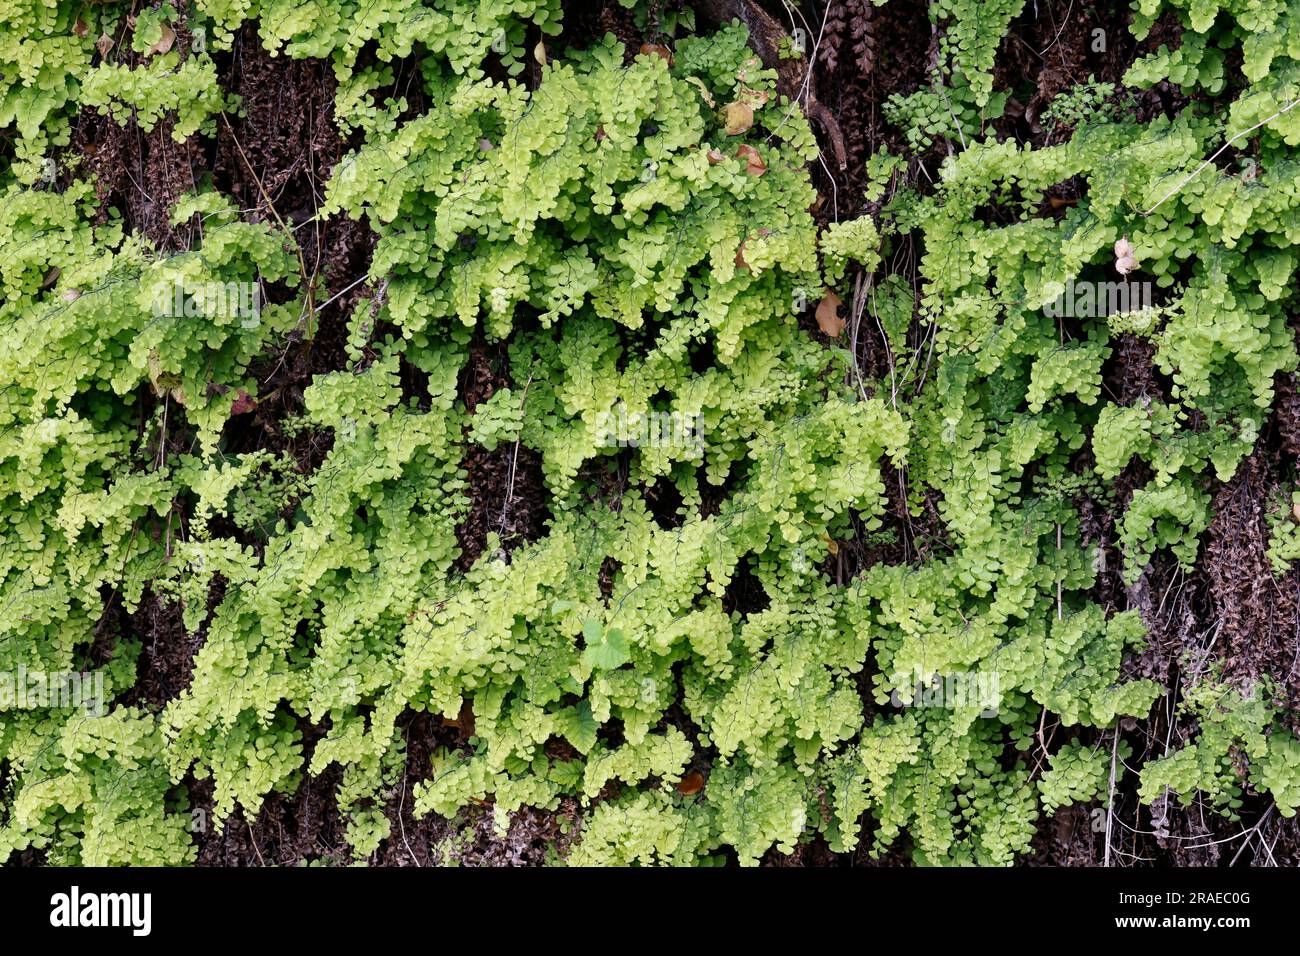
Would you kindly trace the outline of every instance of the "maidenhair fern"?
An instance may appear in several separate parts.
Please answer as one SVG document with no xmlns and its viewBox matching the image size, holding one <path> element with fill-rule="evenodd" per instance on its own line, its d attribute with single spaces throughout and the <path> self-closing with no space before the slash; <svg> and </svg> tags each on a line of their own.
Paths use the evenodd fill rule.
<svg viewBox="0 0 1300 956">
<path fill-rule="evenodd" d="M 1230 480 L 1262 432 L 1277 376 L 1298 366 L 1288 318 L 1294 310 L 1297 112 L 1260 132 L 1255 176 L 1197 169 L 1205 155 L 1298 96 L 1287 4 L 1139 2 L 1138 34 L 1167 6 L 1185 22 L 1183 46 L 1139 61 L 1125 82 L 1223 89 L 1240 56 L 1243 91 L 1221 116 L 1197 109 L 1139 124 L 1119 108 L 1085 119 L 1113 90 L 1097 83 L 1052 104 L 1048 145 L 1035 148 L 989 134 L 1009 91 L 993 89 L 998 45 L 1024 3 L 934 3 L 939 62 L 928 86 L 887 102 L 885 116 L 918 151 L 944 144 L 935 181 L 909 189 L 904 157 L 878 151 L 867 166 L 871 214 L 818 229 L 812 173 L 820 151 L 808 122 L 750 50 L 740 24 L 634 54 L 612 37 L 548 55 L 559 28 L 558 0 L 484 2 L 215 0 L 138 11 L 121 59 L 95 40 L 121 13 L 111 4 L 92 13 L 0 0 L 13 29 L 0 38 L 0 126 L 15 126 L 14 161 L 0 192 L 0 671 L 89 672 L 104 684 L 105 711 L 0 705 L 0 859 L 29 849 L 58 864 L 192 862 L 187 779 L 210 779 L 215 827 L 329 772 L 352 854 L 364 860 L 391 836 L 386 802 L 409 773 L 417 816 L 489 803 L 498 829 L 523 807 L 577 806 L 581 822 L 568 864 L 751 864 L 819 838 L 837 852 L 907 850 L 918 863 L 1007 865 L 1026 852 L 1044 814 L 1108 800 L 1131 752 L 1106 732 L 1150 711 L 1163 688 L 1124 666 L 1146 640 L 1140 614 L 1099 605 L 1092 592 L 1108 546 L 1086 538 L 1082 500 L 1105 498 L 1121 474 L 1133 479 L 1111 542 L 1130 585 L 1158 558 L 1193 565 L 1211 518 L 1213 482 Z M 317 313 L 292 231 L 252 219 L 210 183 L 168 209 L 172 223 L 202 222 L 185 251 L 166 254 L 124 228 L 64 150 L 77 109 L 201 142 L 238 103 L 219 87 L 215 64 L 249 20 L 268 53 L 329 61 L 338 83 L 334 119 L 350 144 L 325 185 L 319 214 L 364 222 L 375 235 L 368 296 L 354 308 L 340 361 L 313 374 L 285 428 L 320 452 L 310 468 L 284 451 L 236 444 L 228 421 L 261 401 L 255 363 L 315 334 Z M 1300 802 L 1300 747 L 1266 703 L 1205 680 L 1180 701 L 1200 736 L 1138 768 L 1142 799 L 1199 794 L 1231 814 L 1248 786 L 1290 814 Z M 475 457 L 523 449 L 538 462 L 546 509 L 540 533 L 514 536 L 503 514 L 466 553 Z M 188 684 L 167 702 L 131 698 L 140 643 L 105 607 L 134 612 L 148 599 L 172 606 L 196 650 Z M 800 328 L 801 315 L 840 299 L 856 333 L 875 327 L 895 362 L 877 379 Z M 1145 339 L 1168 388 L 1122 399 L 1103 385 L 1121 334 Z M 473 719 L 473 733 L 415 765 L 406 735 L 414 713 Z M 499 347 L 504 385 L 470 403 L 462 380 L 474 339 Z M 1064 313 L 1056 305 L 1082 284 L 1158 305 Z M 887 553 L 853 574 L 838 574 L 842 543 L 855 535 Z M 1279 510 L 1269 551 L 1279 573 L 1300 552 Z M 932 527 L 932 539 L 897 547 L 900 510 Z M 1058 218 L 1042 214 L 1040 198 L 1067 181 L 1079 192 Z M 1049 713 L 1069 731 L 1048 753 L 1039 732 Z"/>
</svg>

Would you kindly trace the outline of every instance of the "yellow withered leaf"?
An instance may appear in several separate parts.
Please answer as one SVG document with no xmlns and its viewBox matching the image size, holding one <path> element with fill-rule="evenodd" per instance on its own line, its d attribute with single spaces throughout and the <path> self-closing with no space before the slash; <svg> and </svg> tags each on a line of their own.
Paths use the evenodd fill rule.
<svg viewBox="0 0 1300 956">
<path fill-rule="evenodd" d="M 737 101 L 728 104 L 723 108 L 724 116 L 724 130 L 729 135 L 741 135 L 747 131 L 753 126 L 754 118 L 754 112 L 751 106 L 741 101 Z"/>
</svg>

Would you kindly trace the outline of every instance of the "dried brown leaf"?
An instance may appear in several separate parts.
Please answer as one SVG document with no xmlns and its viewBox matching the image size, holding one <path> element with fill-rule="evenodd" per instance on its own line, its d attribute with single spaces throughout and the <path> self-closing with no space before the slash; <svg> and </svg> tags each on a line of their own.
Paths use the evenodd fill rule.
<svg viewBox="0 0 1300 956">
<path fill-rule="evenodd" d="M 249 396 L 248 392 L 241 388 L 237 390 L 235 401 L 232 404 L 231 411 L 231 415 L 240 415 L 251 411 L 257 406 L 257 400 Z"/>
<path fill-rule="evenodd" d="M 761 176 L 766 172 L 767 168 L 760 154 L 756 148 L 747 144 L 743 144 L 737 150 L 736 157 L 746 160 L 746 173 L 755 176 Z"/>
<path fill-rule="evenodd" d="M 639 54 L 646 55 L 656 56 L 666 61 L 670 66 L 674 63 L 672 53 L 666 46 L 659 44 L 655 44 L 643 43 L 639 49 Z"/>
<path fill-rule="evenodd" d="M 169 24 L 163 23 L 161 30 L 161 35 L 159 40 L 148 48 L 148 54 L 165 54 L 171 50 L 176 40 L 176 36 L 175 32 Z"/>
<path fill-rule="evenodd" d="M 842 305 L 842 301 L 838 295 L 832 291 L 827 291 L 816 310 L 816 318 L 818 325 L 822 332 L 829 336 L 838 337 L 844 330 L 846 323 L 838 314 L 838 309 Z"/>
<path fill-rule="evenodd" d="M 680 794 L 688 796 L 698 794 L 703 788 L 705 780 L 704 776 L 698 771 L 691 771 L 682 777 L 677 785 L 677 789 Z"/>
<path fill-rule="evenodd" d="M 747 239 L 743 239 L 741 242 L 735 255 L 734 262 L 737 267 L 749 271 L 750 267 L 744 256 L 744 249 Z"/>
</svg>

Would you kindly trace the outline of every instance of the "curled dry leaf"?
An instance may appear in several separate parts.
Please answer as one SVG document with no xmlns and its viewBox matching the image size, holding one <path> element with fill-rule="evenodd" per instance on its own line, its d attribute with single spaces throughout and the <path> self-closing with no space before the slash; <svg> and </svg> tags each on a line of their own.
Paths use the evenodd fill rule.
<svg viewBox="0 0 1300 956">
<path fill-rule="evenodd" d="M 716 109 L 716 103 L 707 86 L 698 77 L 690 76 L 685 78 L 688 83 L 690 83 L 697 88 L 706 104 L 712 109 Z"/>
<path fill-rule="evenodd" d="M 533 51 L 534 57 L 540 66 L 546 67 L 549 61 L 543 40 L 539 41 Z"/>
<path fill-rule="evenodd" d="M 729 135 L 741 135 L 747 131 L 753 126 L 754 118 L 753 108 L 745 102 L 738 101 L 725 105 L 724 110 L 724 130 Z"/>
<path fill-rule="evenodd" d="M 1136 251 L 1126 236 L 1115 242 L 1113 250 L 1116 258 L 1115 267 L 1120 274 L 1126 276 L 1137 269 L 1138 263 L 1136 256 Z"/>
<path fill-rule="evenodd" d="M 710 165 L 717 165 L 725 160 L 725 155 L 719 150 L 715 148 L 710 148 L 707 152 L 707 157 Z"/>
<path fill-rule="evenodd" d="M 186 400 L 184 389 L 179 375 L 175 373 L 166 371 L 162 367 L 161 359 L 157 349 L 152 349 L 148 355 L 148 373 L 151 389 L 155 395 L 162 397 L 169 394 L 172 399 L 184 407 Z"/>
<path fill-rule="evenodd" d="M 106 56 L 116 43 L 107 33 L 103 33 L 96 42 L 96 47 L 102 59 Z"/>
<path fill-rule="evenodd" d="M 147 367 L 151 388 L 155 395 L 161 396 L 164 392 L 171 388 L 179 385 L 179 378 L 172 373 L 165 372 L 162 367 L 161 357 L 157 349 L 151 349 L 147 358 Z"/>
<path fill-rule="evenodd" d="M 822 332 L 829 336 L 836 337 L 842 333 L 846 324 L 837 311 L 842 304 L 841 298 L 832 291 L 827 291 L 816 310 L 816 318 L 818 325 Z"/>
<path fill-rule="evenodd" d="M 83 38 L 87 36 L 89 31 L 89 25 L 79 16 L 73 24 L 73 34 L 79 38 Z"/>
<path fill-rule="evenodd" d="M 748 270 L 752 268 L 744 256 L 745 245 L 751 237 L 747 237 L 742 240 L 739 246 L 734 260 L 737 267 Z M 771 235 L 771 230 L 765 227 L 760 227 L 757 231 L 757 237 L 761 239 L 766 238 Z"/>
<path fill-rule="evenodd" d="M 42 290 L 51 288 L 57 281 L 62 272 L 59 266 L 53 266 L 44 274 L 41 287 Z"/>
<path fill-rule="evenodd" d="M 148 48 L 148 54 L 165 54 L 171 50 L 176 40 L 176 36 L 175 32 L 169 24 L 164 23 L 161 28 L 161 35 L 159 40 Z"/>
<path fill-rule="evenodd" d="M 666 61 L 670 66 L 673 65 L 673 56 L 670 50 L 666 46 L 659 44 L 654 44 L 644 43 L 640 46 L 639 53 L 643 55 L 657 56 Z"/>
<path fill-rule="evenodd" d="M 256 407 L 257 403 L 256 399 L 250 397 L 247 391 L 242 388 L 237 389 L 236 398 L 232 404 L 231 411 L 231 415 L 240 415 L 251 411 Z"/>
<path fill-rule="evenodd" d="M 607 134 L 603 125 L 601 124 L 597 126 L 595 133 L 595 138 L 596 142 L 600 142 L 607 138 Z"/>
<path fill-rule="evenodd" d="M 735 266 L 749 271 L 750 267 L 744 256 L 744 248 L 748 238 L 742 240 L 739 246 L 734 259 Z"/>
<path fill-rule="evenodd" d="M 680 794 L 688 796 L 698 794 L 703 788 L 705 780 L 703 775 L 698 771 L 690 771 L 677 783 L 677 789 Z"/>
<path fill-rule="evenodd" d="M 766 172 L 767 168 L 756 148 L 747 144 L 743 144 L 737 149 L 736 157 L 746 160 L 746 173 L 755 176 L 761 176 Z"/>
<path fill-rule="evenodd" d="M 80 290 L 75 288 L 69 288 L 62 293 L 61 297 L 64 302 L 70 303 L 78 299 L 82 294 Z"/>
<path fill-rule="evenodd" d="M 1293 504 L 1292 512 L 1292 516 L 1294 520 L 1298 523 L 1300 523 L 1300 503 Z"/>
</svg>

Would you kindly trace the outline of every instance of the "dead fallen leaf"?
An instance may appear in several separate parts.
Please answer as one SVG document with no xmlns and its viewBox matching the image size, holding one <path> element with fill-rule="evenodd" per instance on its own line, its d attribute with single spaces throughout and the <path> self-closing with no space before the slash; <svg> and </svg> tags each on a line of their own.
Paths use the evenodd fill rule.
<svg viewBox="0 0 1300 956">
<path fill-rule="evenodd" d="M 257 400 L 249 396 L 248 392 L 241 388 L 237 390 L 235 401 L 232 404 L 231 411 L 231 415 L 238 415 L 246 413 L 253 410 L 257 404 Z"/>
<path fill-rule="evenodd" d="M 535 58 L 539 65 L 544 67 L 548 65 L 548 58 L 544 43 L 543 41 L 539 41 L 535 47 L 533 52 Z"/>
<path fill-rule="evenodd" d="M 105 57 L 115 44 L 115 41 L 107 34 L 103 33 L 96 42 L 96 47 L 102 59 Z"/>
<path fill-rule="evenodd" d="M 161 356 L 156 349 L 151 349 L 147 358 L 148 374 L 152 391 L 160 397 L 168 393 L 180 404 L 184 406 L 184 394 L 179 374 L 165 371 L 162 366 Z"/>
<path fill-rule="evenodd" d="M 756 148 L 747 144 L 742 144 L 737 151 L 736 156 L 746 160 L 746 173 L 755 176 L 761 176 L 766 172 L 767 168 Z"/>
<path fill-rule="evenodd" d="M 1300 503 L 1293 504 L 1292 515 L 1294 519 L 1297 523 L 1300 523 Z"/>
<path fill-rule="evenodd" d="M 657 56 L 664 60 L 671 66 L 674 62 L 672 53 L 665 45 L 644 43 L 639 49 L 639 53 L 643 55 L 648 55 Z"/>
<path fill-rule="evenodd" d="M 691 771 L 682 777 L 677 786 L 678 792 L 687 796 L 699 793 L 703 788 L 705 780 L 703 775 L 698 771 Z"/>
<path fill-rule="evenodd" d="M 724 130 L 729 135 L 740 135 L 746 132 L 753 126 L 754 118 L 754 112 L 751 106 L 741 101 L 737 101 L 724 106 Z"/>
<path fill-rule="evenodd" d="M 1138 262 L 1136 256 L 1136 250 L 1126 235 L 1116 242 L 1113 249 L 1116 259 L 1115 268 L 1121 275 L 1126 276 L 1138 268 Z"/>
<path fill-rule="evenodd" d="M 716 109 L 716 103 L 707 86 L 697 76 L 686 77 L 686 81 L 697 87 L 703 99 L 710 109 Z"/>
<path fill-rule="evenodd" d="M 717 165 L 725 160 L 725 155 L 719 150 L 715 148 L 712 148 L 707 151 L 707 157 L 710 165 Z"/>
<path fill-rule="evenodd" d="M 74 23 L 73 28 L 73 34 L 79 38 L 83 38 L 87 36 L 89 31 L 89 25 L 79 16 Z"/>
<path fill-rule="evenodd" d="M 176 33 L 169 24 L 164 23 L 162 26 L 160 39 L 155 43 L 149 47 L 147 52 L 151 55 L 156 54 L 165 54 L 170 51 L 174 44 L 176 39 Z"/>
<path fill-rule="evenodd" d="M 61 273 L 60 267 L 54 266 L 47 271 L 43 277 L 41 288 L 42 290 L 51 288 L 57 281 Z"/>
<path fill-rule="evenodd" d="M 75 288 L 69 288 L 62 293 L 61 297 L 64 302 L 71 303 L 81 296 L 81 291 Z"/>
<path fill-rule="evenodd" d="M 743 239 L 740 244 L 734 258 L 735 266 L 749 271 L 750 267 L 745 259 L 744 254 L 744 249 L 747 239 Z"/>
<path fill-rule="evenodd" d="M 843 332 L 846 324 L 844 320 L 839 317 L 838 310 L 842 303 L 841 298 L 832 291 L 827 291 L 816 310 L 816 318 L 818 325 L 822 332 L 829 336 L 836 337 Z"/>
</svg>

